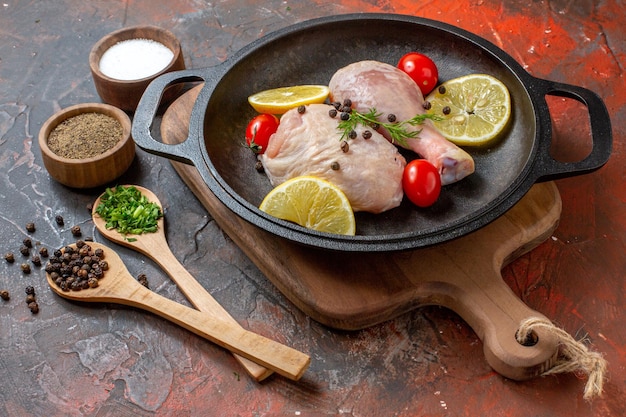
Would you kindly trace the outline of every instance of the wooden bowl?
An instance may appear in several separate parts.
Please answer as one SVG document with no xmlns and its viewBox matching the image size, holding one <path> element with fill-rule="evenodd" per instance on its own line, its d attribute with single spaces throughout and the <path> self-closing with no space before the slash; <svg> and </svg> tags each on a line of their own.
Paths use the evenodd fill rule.
<svg viewBox="0 0 626 417">
<path fill-rule="evenodd" d="M 165 29 L 152 26 L 136 26 L 118 30 L 103 37 L 93 46 L 89 56 L 89 63 L 96 89 L 103 102 L 110 104 L 126 111 L 134 112 L 140 99 L 148 84 L 160 75 L 172 71 L 176 71 L 185 69 L 184 59 L 180 43 L 173 33 Z M 173 57 L 169 64 L 160 71 L 150 76 L 134 80 L 124 80 L 111 78 L 100 71 L 100 60 L 103 54 L 111 47 L 119 42 L 132 39 L 146 39 L 158 42 L 170 49 L 173 53 Z M 163 97 L 163 102 L 167 102 L 174 98 L 179 89 L 173 88 L 166 91 Z"/>
<path fill-rule="evenodd" d="M 38 140 L 44 164 L 51 177 L 60 183 L 73 188 L 91 188 L 106 184 L 118 178 L 128 169 L 135 156 L 135 144 L 131 136 L 131 122 L 129 116 L 123 111 L 113 106 L 99 103 L 89 103 L 71 106 L 54 114 L 43 125 L 39 132 Z M 117 120 L 122 126 L 122 138 L 114 147 L 97 156 L 81 159 L 75 159 L 62 157 L 53 152 L 48 145 L 48 139 L 51 132 L 61 123 L 65 120 L 83 113 L 98 113 L 110 116 Z"/>
</svg>

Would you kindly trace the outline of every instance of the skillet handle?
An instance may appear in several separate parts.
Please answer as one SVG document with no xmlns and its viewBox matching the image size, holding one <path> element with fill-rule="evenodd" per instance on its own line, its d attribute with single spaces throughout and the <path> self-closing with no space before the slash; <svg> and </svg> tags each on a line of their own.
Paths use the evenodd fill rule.
<svg viewBox="0 0 626 417">
<path fill-rule="evenodd" d="M 193 157 L 199 153 L 195 151 L 198 144 L 191 140 L 186 140 L 177 144 L 167 144 L 159 141 L 152 136 L 151 131 L 159 106 L 162 97 L 166 88 L 177 83 L 194 82 L 204 82 L 204 88 L 207 87 L 206 77 L 197 70 L 189 70 L 177 71 L 164 74 L 158 77 L 149 84 L 141 98 L 134 115 L 132 127 L 132 136 L 135 142 L 139 147 L 148 152 L 166 158 L 192 165 L 194 164 Z M 198 110 L 194 107 L 192 114 L 192 119 Z"/>
<path fill-rule="evenodd" d="M 539 117 L 542 126 L 547 126 L 544 131 L 540 150 L 535 168 L 536 177 L 538 181 L 546 181 L 589 173 L 601 167 L 608 161 L 612 148 L 612 134 L 610 118 L 606 106 L 600 97 L 592 91 L 582 87 L 535 78 L 532 82 L 538 88 L 534 91 L 537 95 L 534 99 L 543 101 L 546 111 L 540 111 Z M 550 114 L 545 99 L 546 95 L 570 98 L 578 101 L 586 105 L 589 116 L 592 144 L 592 149 L 588 156 L 578 162 L 560 162 L 551 157 L 550 148 L 552 133 Z"/>
</svg>

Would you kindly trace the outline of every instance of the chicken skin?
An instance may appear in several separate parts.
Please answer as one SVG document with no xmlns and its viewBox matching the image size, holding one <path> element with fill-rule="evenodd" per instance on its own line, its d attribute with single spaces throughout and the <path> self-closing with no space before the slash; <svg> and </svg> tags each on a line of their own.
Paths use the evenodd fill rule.
<svg viewBox="0 0 626 417">
<path fill-rule="evenodd" d="M 376 61 L 360 61 L 339 69 L 332 77 L 329 84 L 331 100 L 341 102 L 347 99 L 351 99 L 353 109 L 366 114 L 371 108 L 382 114 L 379 120 L 387 120 L 387 114 L 394 114 L 398 121 L 408 120 L 425 112 L 423 105 L 424 99 L 418 86 L 406 73 L 391 65 Z M 424 124 L 416 126 L 407 126 L 407 130 L 421 130 L 417 137 L 408 139 L 405 147 L 413 151 L 433 164 L 439 171 L 443 185 L 458 181 L 474 172 L 474 160 L 469 154 L 443 137 L 432 125 L 430 120 L 426 120 Z M 380 132 L 390 141 L 390 135 L 384 128 Z"/>
<path fill-rule="evenodd" d="M 290 110 L 282 116 L 277 132 L 272 135 L 265 153 L 260 158 L 272 185 L 276 186 L 287 180 L 297 176 L 306 175 L 315 176 L 329 181 L 341 189 L 346 195 L 354 211 L 363 211 L 379 213 L 398 206 L 403 199 L 402 176 L 406 162 L 395 146 L 380 134 L 374 131 L 369 139 L 365 139 L 361 133 L 368 128 L 362 127 L 356 128 L 357 138 L 344 140 L 347 144 L 342 147 L 342 132 L 338 129 L 339 117 L 331 117 L 328 112 L 333 107 L 325 104 L 312 104 L 305 107 L 304 114 L 295 109 Z"/>
</svg>

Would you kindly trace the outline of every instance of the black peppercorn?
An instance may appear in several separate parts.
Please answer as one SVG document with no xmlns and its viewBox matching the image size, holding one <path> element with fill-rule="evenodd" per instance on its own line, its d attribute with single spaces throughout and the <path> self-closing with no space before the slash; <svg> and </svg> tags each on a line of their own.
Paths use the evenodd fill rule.
<svg viewBox="0 0 626 417">
<path fill-rule="evenodd" d="M 41 257 L 47 258 L 49 256 L 48 249 L 46 247 L 42 247 L 39 249 L 39 253 Z"/>
<path fill-rule="evenodd" d="M 395 114 L 391 113 L 390 112 L 387 116 L 387 120 L 391 123 L 394 123 L 396 121 L 396 117 Z"/>
<path fill-rule="evenodd" d="M 331 118 L 335 118 L 336 117 L 338 113 L 337 109 L 333 108 L 329 110 L 329 115 Z"/>
<path fill-rule="evenodd" d="M 23 263 L 21 265 L 21 269 L 23 273 L 28 274 L 30 274 L 31 273 L 31 269 L 29 264 Z"/>
<path fill-rule="evenodd" d="M 39 311 L 39 307 L 37 302 L 32 302 L 28 304 L 28 308 L 29 308 L 32 314 L 37 314 Z"/>
<path fill-rule="evenodd" d="M 26 304 L 30 304 L 31 302 L 35 302 L 36 300 L 36 298 L 34 294 L 28 294 L 26 297 L 25 302 L 26 300 Z"/>
<path fill-rule="evenodd" d="M 142 273 L 138 275 L 137 279 L 140 284 L 147 288 L 149 288 L 148 278 L 147 278 L 146 274 Z"/>
<path fill-rule="evenodd" d="M 351 107 L 352 105 L 352 101 L 348 98 L 346 98 L 343 102 L 343 106 L 346 107 Z"/>
<path fill-rule="evenodd" d="M 444 94 L 446 93 L 446 89 L 445 86 L 441 85 L 443 86 L 439 86 L 438 91 L 440 94 Z"/>
<path fill-rule="evenodd" d="M 339 110 L 339 108 L 343 105 L 339 102 L 333 102 L 332 105 L 335 109 Z"/>
<path fill-rule="evenodd" d="M 430 110 L 432 106 L 432 104 L 428 101 L 424 101 L 422 105 L 425 110 Z"/>
<path fill-rule="evenodd" d="M 445 116 L 446 115 L 450 114 L 451 110 L 452 109 L 448 106 L 444 106 L 446 107 L 443 107 L 442 112 Z"/>
<path fill-rule="evenodd" d="M 32 256 L 31 261 L 33 264 L 34 265 L 39 267 L 40 265 L 41 267 L 41 260 L 40 256 L 35 254 L 35 255 Z"/>
<path fill-rule="evenodd" d="M 82 235 L 82 233 L 80 227 L 81 226 L 76 225 L 71 228 L 71 232 L 73 236 L 78 237 Z"/>
<path fill-rule="evenodd" d="M 256 161 L 255 166 L 255 170 L 260 173 L 263 173 L 264 171 L 264 167 L 261 161 Z"/>
<path fill-rule="evenodd" d="M 337 161 L 333 161 L 335 162 L 332 162 L 330 166 L 332 170 L 335 170 L 336 171 L 340 169 L 340 166 L 338 162 Z"/>
<path fill-rule="evenodd" d="M 103 277 L 104 270 L 108 269 L 108 264 L 102 260 L 105 252 L 101 249 L 92 250 L 89 244 L 83 242 L 81 248 L 77 250 L 67 245 L 63 250 L 61 258 L 55 258 L 53 263 L 53 258 L 47 263 L 45 268 L 51 279 L 64 291 L 79 291 L 97 286 L 97 280 Z"/>
<path fill-rule="evenodd" d="M 28 247 L 24 245 L 22 245 L 19 250 L 22 255 L 24 256 L 28 256 L 30 253 L 30 251 Z"/>
<path fill-rule="evenodd" d="M 56 217 L 55 215 L 55 221 L 58 226 L 63 226 L 64 224 L 64 219 L 61 215 L 57 215 Z"/>
<path fill-rule="evenodd" d="M 304 114 L 306 110 L 306 107 L 304 105 L 300 105 L 299 107 L 298 105 L 297 112 L 300 114 Z"/>
<path fill-rule="evenodd" d="M 362 137 L 366 140 L 370 139 L 372 136 L 372 132 L 369 130 L 364 130 L 362 133 Z"/>
<path fill-rule="evenodd" d="M 347 153 L 349 150 L 349 145 L 347 141 L 342 141 L 341 146 L 341 150 L 345 153 Z"/>
<path fill-rule="evenodd" d="M 350 119 L 350 113 L 344 112 L 342 112 L 340 116 L 340 118 L 342 121 L 346 121 Z"/>
<path fill-rule="evenodd" d="M 348 135 L 349 138 L 352 139 L 356 139 L 357 137 L 357 132 L 355 130 L 351 130 Z"/>
<path fill-rule="evenodd" d="M 28 248 L 32 248 L 32 240 L 28 237 L 23 240 L 23 245 L 27 247 Z"/>
<path fill-rule="evenodd" d="M 36 228 L 34 223 L 33 222 L 29 222 L 27 223 L 26 224 L 26 230 L 31 233 L 34 232 L 35 232 Z"/>
<path fill-rule="evenodd" d="M 6 253 L 4 257 L 6 262 L 11 263 L 13 263 L 15 260 L 14 254 L 9 252 L 10 253 Z"/>
<path fill-rule="evenodd" d="M 3 290 L 5 289 L 1 290 L 0 291 L 0 298 L 1 298 L 6 301 L 10 299 L 10 295 L 8 290 Z"/>
<path fill-rule="evenodd" d="M 25 289 L 25 293 L 28 295 L 33 295 L 35 294 L 35 290 L 33 286 L 27 286 Z"/>
</svg>

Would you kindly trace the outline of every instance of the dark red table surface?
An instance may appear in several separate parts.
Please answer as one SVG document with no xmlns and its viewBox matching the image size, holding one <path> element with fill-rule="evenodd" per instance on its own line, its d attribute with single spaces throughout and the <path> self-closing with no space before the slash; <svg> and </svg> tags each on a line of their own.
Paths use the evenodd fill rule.
<svg viewBox="0 0 626 417">
<path fill-rule="evenodd" d="M 32 238 L 51 249 L 73 241 L 69 227 L 80 224 L 84 235 L 105 241 L 95 230 L 86 207 L 103 189 L 77 191 L 52 181 L 43 165 L 37 143 L 38 130 L 48 117 L 62 107 L 99 100 L 89 72 L 88 57 L 92 45 L 105 34 L 126 26 L 151 23 L 171 30 L 181 40 L 188 68 L 216 65 L 253 40 L 269 32 L 314 17 L 361 11 L 410 14 L 444 21 L 476 33 L 502 48 L 535 76 L 585 87 L 601 95 L 611 115 L 614 139 L 613 156 L 603 168 L 589 175 L 556 181 L 564 203 L 561 221 L 552 238 L 504 269 L 503 277 L 521 299 L 576 337 L 587 337 L 592 348 L 604 354 L 610 366 L 603 396 L 590 403 L 581 398 L 585 380 L 569 373 L 522 382 L 509 381 L 491 370 L 484 360 L 481 341 L 455 313 L 440 307 L 419 308 L 396 319 L 358 332 L 335 331 L 310 319 L 284 298 L 219 228 L 166 160 L 141 151 L 120 182 L 141 184 L 155 191 L 166 208 L 166 218 L 177 221 L 166 233 L 175 255 L 242 325 L 308 353 L 313 364 L 298 383 L 274 375 L 261 383 L 254 382 L 227 352 L 158 317 L 125 306 L 73 304 L 56 296 L 45 286 L 43 269 L 37 268 L 29 275 L 21 274 L 18 264 L 0 263 L 0 287 L 11 291 L 11 301 L 0 301 L 0 416 L 313 415 L 391 416 L 622 416 L 626 414 L 626 296 L 626 92 L 624 79 L 626 18 L 623 1 L 561 0 L 544 1 L 446 0 L 416 2 L 405 0 L 270 1 L 232 0 L 209 2 L 188 0 L 64 1 L 3 1 L 0 8 L 0 250 L 16 252 L 27 235 L 24 224 L 33 220 L 38 228 Z M 585 107 L 566 99 L 549 97 L 555 127 L 554 144 L 560 159 L 578 159 L 589 150 L 587 113 Z M 176 287 L 150 260 L 117 246 L 132 274 L 147 273 L 154 291 L 188 305 Z M 41 311 L 33 316 L 24 301 L 24 287 L 34 285 Z M 65 227 L 58 227 L 53 220 L 58 213 L 65 218 Z"/>
</svg>

